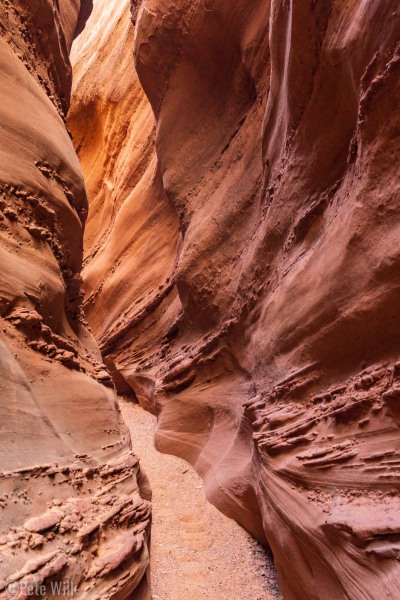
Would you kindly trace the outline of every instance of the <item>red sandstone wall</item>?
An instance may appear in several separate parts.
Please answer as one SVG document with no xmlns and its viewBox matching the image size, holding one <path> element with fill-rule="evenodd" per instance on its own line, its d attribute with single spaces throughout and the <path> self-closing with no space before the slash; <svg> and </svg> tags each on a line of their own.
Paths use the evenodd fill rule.
<svg viewBox="0 0 400 600">
<path fill-rule="evenodd" d="M 71 69 L 68 56 L 80 10 L 79 0 L 25 2 L 4 0 L 0 7 L 0 309 L 1 330 L 0 351 L 0 455 L 1 459 L 0 492 L 1 529 L 0 598 L 24 598 L 29 596 L 29 585 L 47 585 L 47 598 L 50 594 L 50 581 L 66 581 L 77 587 L 78 598 L 127 598 L 143 578 L 148 565 L 148 528 L 150 509 L 148 484 L 131 449 L 129 434 L 121 419 L 109 374 L 105 370 L 97 345 L 86 326 L 82 311 L 81 277 L 83 229 L 87 214 L 87 201 L 80 165 L 65 125 L 71 86 Z"/>
<path fill-rule="evenodd" d="M 109 38 L 108 64 L 93 83 L 97 64 L 86 65 L 82 46 L 77 63 L 88 78 L 76 86 L 72 123 L 93 206 L 88 225 L 88 256 L 85 270 L 88 317 L 109 364 L 113 364 L 144 406 L 158 413 L 157 445 L 161 450 L 176 453 L 193 463 L 205 479 L 208 496 L 218 506 L 272 546 L 286 599 L 400 598 L 398 557 L 399 517 L 399 301 L 399 51 L 400 11 L 395 0 L 377 0 L 373 2 L 266 0 L 144 0 L 136 15 L 135 50 L 136 69 L 155 116 L 155 159 L 142 177 L 138 165 L 150 162 L 151 118 L 133 72 L 118 67 L 129 57 L 132 32 Z M 86 111 L 96 106 L 96 143 L 82 133 Z M 109 135 L 109 118 L 113 121 L 116 143 Z M 99 47 L 108 48 L 104 37 Z"/>
</svg>

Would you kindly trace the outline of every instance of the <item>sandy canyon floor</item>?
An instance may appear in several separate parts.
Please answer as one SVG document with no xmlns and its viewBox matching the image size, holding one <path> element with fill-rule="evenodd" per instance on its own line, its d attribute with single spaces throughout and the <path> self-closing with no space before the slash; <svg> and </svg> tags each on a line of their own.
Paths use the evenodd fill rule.
<svg viewBox="0 0 400 600">
<path fill-rule="evenodd" d="M 153 511 L 151 572 L 153 600 L 193 600 L 202 599 L 225 600 L 275 600 L 281 598 L 272 560 L 262 547 L 235 522 L 223 515 L 206 500 L 202 480 L 190 465 L 176 457 L 159 453 L 153 443 L 154 417 L 128 400 L 121 399 L 120 404 L 124 420 L 131 429 L 133 448 L 141 456 L 141 463 L 150 479 L 153 493 Z"/>
</svg>

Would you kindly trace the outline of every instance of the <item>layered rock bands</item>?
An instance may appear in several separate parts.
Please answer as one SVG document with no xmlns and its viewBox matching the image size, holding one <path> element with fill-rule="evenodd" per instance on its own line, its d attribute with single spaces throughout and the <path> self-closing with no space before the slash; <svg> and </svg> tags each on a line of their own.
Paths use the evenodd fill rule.
<svg viewBox="0 0 400 600">
<path fill-rule="evenodd" d="M 0 394 L 0 599 L 21 599 L 35 596 L 124 599 L 137 589 L 136 597 L 145 597 L 150 511 L 150 490 L 131 447 L 130 437 L 119 414 L 114 388 L 97 346 L 86 325 L 82 310 L 81 272 L 83 227 L 87 216 L 87 200 L 80 166 L 65 124 L 71 88 L 71 71 L 69 53 L 75 32 L 82 29 L 90 11 L 90 1 L 82 5 L 79 0 L 3 0 L 0 6 Z"/>
<path fill-rule="evenodd" d="M 400 599 L 400 364 L 399 360 L 400 244 L 399 164 L 400 14 L 398 0 L 145 0 L 132 3 L 132 26 L 129 2 L 96 1 L 91 21 L 75 47 L 76 78 L 70 123 L 87 182 L 91 208 L 86 234 L 85 291 L 87 316 L 120 391 L 133 393 L 141 404 L 158 415 L 157 446 L 189 460 L 203 477 L 209 499 L 272 548 L 285 597 L 291 600 Z"/>
</svg>

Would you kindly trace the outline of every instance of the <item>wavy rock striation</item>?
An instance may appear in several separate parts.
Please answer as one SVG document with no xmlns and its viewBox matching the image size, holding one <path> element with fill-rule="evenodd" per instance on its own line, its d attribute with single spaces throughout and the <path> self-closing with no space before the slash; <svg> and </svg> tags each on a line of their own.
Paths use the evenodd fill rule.
<svg viewBox="0 0 400 600">
<path fill-rule="evenodd" d="M 0 448 L 1 463 L 0 480 L 0 597 L 24 599 L 45 592 L 46 597 L 64 597 L 118 599 L 127 598 L 137 586 L 146 594 L 145 576 L 148 564 L 148 531 L 150 516 L 150 493 L 146 479 L 131 448 L 130 438 L 119 412 L 112 383 L 95 341 L 87 329 L 82 311 L 81 270 L 83 229 L 87 213 L 87 200 L 80 166 L 65 124 L 71 86 L 69 53 L 78 19 L 82 29 L 90 3 L 80 6 L 79 0 L 25 2 L 21 0 L 4 0 L 0 7 L 0 272 L 1 371 Z"/>
<path fill-rule="evenodd" d="M 145 0 L 134 4 L 136 70 L 155 115 L 155 159 L 152 150 L 152 119 L 129 60 L 133 30 L 129 30 L 127 2 L 104 16 L 110 30 L 101 26 L 101 0 L 96 35 L 85 33 L 78 42 L 76 60 L 78 74 L 71 123 L 88 183 L 92 211 L 89 218 L 85 278 L 89 319 L 119 386 L 131 388 L 142 405 L 158 414 L 157 445 L 161 450 L 178 454 L 192 463 L 204 478 L 209 499 L 272 547 L 285 599 L 320 600 L 399 598 L 400 368 L 399 364 L 400 234 L 399 183 L 400 10 L 395 0 L 377 0 L 373 2 L 295 0 Z M 84 125 L 95 113 L 95 126 L 89 133 Z"/>
<path fill-rule="evenodd" d="M 73 52 L 74 74 L 73 100 L 68 122 L 81 161 L 91 205 L 85 236 L 85 260 L 83 273 L 86 294 L 85 312 L 120 392 L 127 393 L 133 389 L 144 401 L 148 395 L 147 388 L 153 382 L 137 373 L 136 362 L 159 350 L 159 335 L 139 334 L 148 315 L 153 328 L 167 329 L 174 317 L 165 316 L 165 307 L 170 307 L 172 295 L 179 301 L 172 284 L 179 236 L 179 222 L 174 208 L 165 194 L 154 149 L 154 119 L 150 105 L 140 85 L 134 68 L 132 53 L 134 37 L 129 0 L 116 4 L 100 0 L 95 0 L 94 7 L 87 29 L 76 41 Z"/>
</svg>

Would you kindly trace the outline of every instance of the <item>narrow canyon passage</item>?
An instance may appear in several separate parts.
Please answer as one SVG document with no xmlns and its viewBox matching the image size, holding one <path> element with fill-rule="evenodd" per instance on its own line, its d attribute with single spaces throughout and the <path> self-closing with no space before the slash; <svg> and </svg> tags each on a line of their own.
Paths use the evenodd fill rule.
<svg viewBox="0 0 400 600">
<path fill-rule="evenodd" d="M 85 293 L 85 314 L 120 393 L 134 390 L 136 397 L 143 400 L 136 383 L 140 382 L 140 369 L 133 368 L 132 377 L 123 369 L 126 364 L 129 370 L 143 353 L 142 341 L 134 334 L 133 322 L 142 327 L 142 310 L 155 299 L 153 326 L 160 332 L 145 343 L 145 354 L 154 355 L 154 368 L 163 365 L 159 352 L 160 339 L 175 317 L 175 308 L 166 319 L 163 305 L 157 312 L 157 294 L 165 297 L 168 306 L 174 296 L 179 311 L 179 298 L 167 282 L 172 279 L 180 233 L 177 215 L 167 198 L 159 175 L 154 145 L 154 115 L 135 72 L 132 55 L 134 33 L 129 2 L 125 0 L 118 5 L 96 0 L 87 27 L 75 42 L 72 56 L 74 83 L 68 123 L 83 171 L 89 200 L 89 213 L 85 228 L 83 277 Z M 206 500 L 204 482 L 189 463 L 170 454 L 161 454 L 154 449 L 155 416 L 119 395 L 122 415 L 131 432 L 133 450 L 149 479 L 152 493 L 151 570 L 151 591 L 153 600 L 272 600 L 281 596 L 272 557 L 238 524 L 224 515 Z M 116 339 L 117 356 L 110 355 L 109 346 L 110 336 Z M 123 345 L 125 349 L 123 358 L 118 352 Z"/>
<path fill-rule="evenodd" d="M 399 206 L 398 200 L 400 24 L 398 0 L 324 2 L 279 0 L 94 0 L 91 14 L 71 53 L 74 77 L 68 123 L 85 180 L 89 205 L 84 234 L 83 290 L 85 315 L 105 363 L 96 373 L 104 383 L 114 383 L 119 394 L 131 394 L 143 408 L 157 415 L 156 447 L 164 453 L 185 459 L 201 476 L 203 484 L 186 465 L 152 452 L 152 431 L 141 440 L 143 420 L 153 418 L 140 412 L 124 413 L 131 427 L 133 452 L 137 453 L 154 489 L 152 548 L 154 594 L 161 600 L 181 598 L 268 598 L 273 591 L 260 587 L 265 578 L 251 567 L 254 557 L 246 535 L 204 503 L 204 489 L 210 502 L 272 548 L 284 600 L 382 600 L 382 588 L 389 599 L 400 599 L 399 536 L 399 492 L 400 303 Z"/>
<path fill-rule="evenodd" d="M 91 0 L 1 0 L 0 5 L 0 600 L 27 600 L 32 597 L 90 600 L 255 600 L 280 598 L 273 565 L 259 543 L 272 550 L 283 600 L 400 600 L 400 111 L 400 0 Z"/>
<path fill-rule="evenodd" d="M 235 522 L 223 515 L 206 500 L 202 480 L 190 465 L 177 457 L 158 453 L 153 444 L 155 417 L 128 399 L 120 398 L 120 406 L 124 420 L 130 429 L 134 451 L 140 456 L 141 463 L 151 482 L 153 513 L 151 541 L 151 577 L 153 600 L 274 600 L 282 598 L 277 581 L 276 572 L 271 558 L 256 541 Z"/>
</svg>

